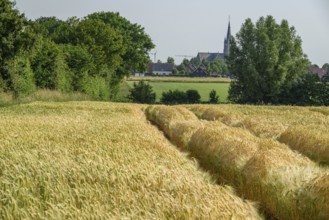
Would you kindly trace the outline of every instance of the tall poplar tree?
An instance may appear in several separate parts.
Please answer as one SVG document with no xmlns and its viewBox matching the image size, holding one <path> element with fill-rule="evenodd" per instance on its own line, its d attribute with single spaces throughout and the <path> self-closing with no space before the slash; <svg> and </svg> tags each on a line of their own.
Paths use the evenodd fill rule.
<svg viewBox="0 0 329 220">
<path fill-rule="evenodd" d="M 232 38 L 230 53 L 228 60 L 229 71 L 237 79 L 231 85 L 229 92 L 229 99 L 234 102 L 239 103 L 271 103 L 275 104 L 280 102 L 280 96 L 286 93 L 297 83 L 299 78 L 307 71 L 308 61 L 302 50 L 302 42 L 300 37 L 296 35 L 295 27 L 290 27 L 286 20 L 282 20 L 278 25 L 272 16 L 267 16 L 266 18 L 262 17 L 253 25 L 251 19 L 247 19 L 236 36 Z"/>
</svg>

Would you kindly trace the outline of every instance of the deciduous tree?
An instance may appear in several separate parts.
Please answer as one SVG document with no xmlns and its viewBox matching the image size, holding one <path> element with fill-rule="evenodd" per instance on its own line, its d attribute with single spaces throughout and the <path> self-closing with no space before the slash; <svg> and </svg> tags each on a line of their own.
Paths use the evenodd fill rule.
<svg viewBox="0 0 329 220">
<path fill-rule="evenodd" d="M 231 45 L 230 54 L 228 58 L 229 72 L 238 79 L 231 84 L 229 92 L 229 99 L 234 102 L 243 103 L 279 103 L 281 94 L 289 91 L 298 81 L 302 74 L 307 72 L 308 61 L 302 50 L 302 41 L 296 34 L 294 27 L 290 27 L 285 19 L 278 25 L 272 16 L 267 16 L 266 18 L 262 17 L 253 25 L 251 19 L 247 19 L 236 36 L 232 38 Z"/>
</svg>

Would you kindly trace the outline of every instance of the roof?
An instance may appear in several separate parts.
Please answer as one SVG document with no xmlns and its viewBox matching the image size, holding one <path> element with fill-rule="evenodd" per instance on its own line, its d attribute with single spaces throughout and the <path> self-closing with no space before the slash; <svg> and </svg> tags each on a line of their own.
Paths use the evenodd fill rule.
<svg viewBox="0 0 329 220">
<path fill-rule="evenodd" d="M 174 67 L 174 64 L 168 63 L 153 63 L 149 64 L 149 69 L 148 67 L 149 72 L 159 71 L 172 72 Z"/>
<path fill-rule="evenodd" d="M 201 60 L 206 60 L 211 62 L 212 61 L 216 59 L 224 60 L 224 54 L 222 53 L 211 53 L 199 52 L 197 56 L 198 59 Z"/>
<path fill-rule="evenodd" d="M 309 72 L 313 74 L 317 75 L 321 78 L 325 75 L 327 74 L 327 70 L 325 69 L 320 68 L 314 65 L 313 65 L 309 67 Z"/>
</svg>

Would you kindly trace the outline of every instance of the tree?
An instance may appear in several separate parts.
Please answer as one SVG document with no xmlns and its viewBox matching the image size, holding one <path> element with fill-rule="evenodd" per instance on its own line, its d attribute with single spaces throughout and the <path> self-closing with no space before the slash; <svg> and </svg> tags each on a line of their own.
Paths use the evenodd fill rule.
<svg viewBox="0 0 329 220">
<path fill-rule="evenodd" d="M 232 83 L 229 92 L 229 99 L 234 102 L 241 103 L 271 103 L 275 104 L 280 102 L 280 96 L 289 91 L 298 81 L 302 74 L 307 72 L 308 61 L 302 50 L 301 38 L 297 36 L 294 27 L 289 27 L 287 20 L 282 20 L 281 24 L 277 24 L 271 15 L 265 18 L 261 17 L 254 25 L 250 19 L 247 19 L 236 36 L 231 39 L 231 45 L 230 54 L 228 58 L 228 65 L 230 73 L 238 79 Z"/>
<path fill-rule="evenodd" d="M 329 63 L 325 63 L 322 67 L 322 69 L 329 69 Z"/>
<path fill-rule="evenodd" d="M 174 90 L 175 91 L 170 90 L 167 92 L 163 92 L 162 95 L 161 99 L 161 103 L 166 104 L 172 105 L 177 104 L 182 104 L 187 103 L 187 96 L 185 92 L 184 91 Z"/>
<path fill-rule="evenodd" d="M 198 91 L 197 90 L 193 90 L 191 89 L 186 91 L 187 102 L 191 104 L 200 103 L 201 96 L 200 95 Z"/>
<path fill-rule="evenodd" d="M 218 96 L 216 91 L 213 89 L 209 94 L 209 103 L 214 104 L 220 103 L 219 102 L 219 96 Z"/>
<path fill-rule="evenodd" d="M 20 55 L 7 62 L 7 66 L 10 77 L 12 81 L 12 86 L 11 90 L 13 91 L 16 98 L 21 96 L 24 95 L 28 95 L 32 93 L 36 90 L 36 88 L 34 80 L 34 74 L 31 68 L 29 60 L 27 56 L 25 55 Z"/>
<path fill-rule="evenodd" d="M 123 61 L 117 74 L 124 75 L 129 75 L 132 70 L 144 72 L 145 71 L 149 62 L 149 51 L 155 47 L 150 37 L 145 32 L 144 28 L 137 24 L 132 23 L 118 13 L 108 12 L 99 12 L 88 15 L 88 19 L 95 19 L 103 21 L 106 24 L 117 31 L 122 37 L 123 44 L 126 46 L 125 50 L 121 57 L 122 57 Z"/>
<path fill-rule="evenodd" d="M 48 39 L 43 39 L 38 48 L 36 48 L 35 54 L 31 61 L 31 66 L 33 71 L 35 75 L 35 83 L 38 88 L 66 91 L 70 91 L 71 79 L 72 78 L 71 73 L 68 67 L 63 54 L 61 48 L 52 41 Z"/>
<path fill-rule="evenodd" d="M 129 91 L 130 93 L 128 97 L 128 99 L 132 101 L 133 102 L 146 104 L 150 104 L 155 103 L 156 98 L 156 94 L 153 92 L 153 88 L 149 84 L 144 82 L 145 81 L 139 81 L 136 85 L 136 83 L 133 84 L 133 88 Z"/>
<path fill-rule="evenodd" d="M 14 9 L 15 4 L 11 1 L 7 0 L 1 0 L 0 3 L 0 64 L 0 81 L 4 81 L 5 87 L 11 87 L 11 82 L 10 75 L 6 66 L 8 61 L 13 59 L 22 51 L 26 51 L 27 47 L 24 40 L 25 35 L 24 33 L 24 29 L 27 25 L 27 21 L 24 15 L 20 14 L 18 10 Z"/>
<path fill-rule="evenodd" d="M 86 77 L 94 75 L 96 67 L 95 66 L 92 55 L 91 55 L 86 47 L 82 46 L 75 46 L 68 44 L 61 46 L 64 54 L 65 60 L 66 64 L 67 62 L 68 67 L 72 73 L 72 88 L 74 91 L 85 92 L 85 87 L 84 82 L 86 78 Z"/>
<path fill-rule="evenodd" d="M 167 59 L 167 63 L 174 64 L 175 64 L 175 61 L 173 57 L 168 57 Z"/>
</svg>

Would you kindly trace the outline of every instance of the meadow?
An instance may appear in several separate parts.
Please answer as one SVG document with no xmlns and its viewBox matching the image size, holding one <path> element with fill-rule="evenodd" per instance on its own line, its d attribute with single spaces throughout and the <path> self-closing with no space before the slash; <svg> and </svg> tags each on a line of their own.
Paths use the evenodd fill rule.
<svg viewBox="0 0 329 220">
<path fill-rule="evenodd" d="M 263 219 L 329 219 L 329 179 L 328 141 L 329 107 L 250 106 L 234 105 L 188 105 L 174 106 L 129 104 L 83 101 L 59 102 L 50 102 L 41 101 L 22 104 L 8 105 L 0 108 L 0 219 Z"/>
<path fill-rule="evenodd" d="M 149 83 L 153 88 L 153 90 L 156 94 L 156 101 L 159 102 L 163 92 L 167 92 L 170 90 L 175 90 L 177 89 L 182 91 L 186 91 L 190 89 L 193 89 L 198 91 L 201 97 L 201 101 L 205 102 L 209 101 L 209 95 L 210 91 L 214 89 L 219 97 L 221 102 L 227 102 L 227 99 L 229 87 L 230 83 L 226 82 L 210 82 L 202 81 L 198 82 L 184 81 L 149 81 Z M 138 81 L 126 81 L 130 88 L 134 87 L 133 86 L 133 83 Z"/>
</svg>

